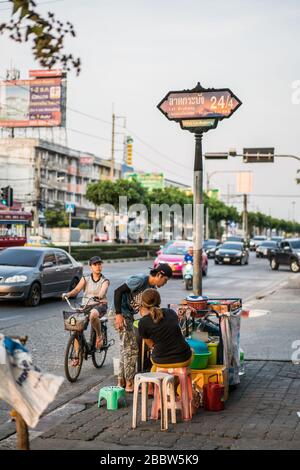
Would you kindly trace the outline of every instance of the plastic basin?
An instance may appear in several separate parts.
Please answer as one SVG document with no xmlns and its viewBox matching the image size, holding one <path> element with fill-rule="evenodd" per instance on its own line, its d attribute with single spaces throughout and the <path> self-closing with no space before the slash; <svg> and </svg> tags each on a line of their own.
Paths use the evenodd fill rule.
<svg viewBox="0 0 300 470">
<path fill-rule="evenodd" d="M 206 353 L 208 352 L 208 348 L 207 344 L 203 341 L 187 338 L 189 339 L 186 340 L 190 347 L 193 349 L 194 353 L 199 354 Z"/>
<path fill-rule="evenodd" d="M 206 352 L 208 353 L 203 353 L 199 354 L 195 353 L 194 354 L 193 360 L 190 366 L 191 369 L 204 369 L 207 367 L 209 358 L 210 357 L 212 353 L 210 352 Z"/>
</svg>

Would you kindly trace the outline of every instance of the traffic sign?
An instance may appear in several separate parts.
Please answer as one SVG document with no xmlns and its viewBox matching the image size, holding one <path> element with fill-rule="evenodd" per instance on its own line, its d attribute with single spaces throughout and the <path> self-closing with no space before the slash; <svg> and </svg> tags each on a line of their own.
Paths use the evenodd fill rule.
<svg viewBox="0 0 300 470">
<path fill-rule="evenodd" d="M 244 163 L 274 162 L 274 153 L 275 151 L 274 147 L 272 148 L 244 148 L 243 151 L 243 159 Z"/>
<path fill-rule="evenodd" d="M 219 120 L 230 117 L 238 108 L 242 103 L 228 88 L 220 89 L 205 89 L 199 84 L 192 90 L 170 91 L 158 105 L 158 109 L 170 120 L 181 122 L 184 128 L 184 120 L 188 120 L 207 119 L 207 125 L 203 126 L 203 122 L 198 127 L 196 121 L 192 128 L 202 127 L 215 128 L 218 122 L 212 122 L 214 119 Z"/>
<path fill-rule="evenodd" d="M 66 202 L 65 205 L 65 209 L 66 213 L 69 213 L 74 214 L 75 212 L 75 203 Z"/>
</svg>

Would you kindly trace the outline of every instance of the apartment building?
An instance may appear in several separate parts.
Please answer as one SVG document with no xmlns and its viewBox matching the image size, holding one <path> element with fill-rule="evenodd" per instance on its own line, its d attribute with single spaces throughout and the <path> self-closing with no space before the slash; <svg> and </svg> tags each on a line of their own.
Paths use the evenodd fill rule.
<svg viewBox="0 0 300 470">
<path fill-rule="evenodd" d="M 41 214 L 45 208 L 53 206 L 57 201 L 63 205 L 67 202 L 73 202 L 76 206 L 76 215 L 73 220 L 89 220 L 95 206 L 85 198 L 88 183 L 110 178 L 110 161 L 89 153 L 86 153 L 40 139 L 26 138 L 1 138 L 0 143 L 0 183 L 1 187 L 9 185 L 14 188 L 14 199 L 21 202 L 25 211 L 36 211 L 37 203 Z M 121 164 L 114 163 L 114 179 L 121 178 Z"/>
</svg>

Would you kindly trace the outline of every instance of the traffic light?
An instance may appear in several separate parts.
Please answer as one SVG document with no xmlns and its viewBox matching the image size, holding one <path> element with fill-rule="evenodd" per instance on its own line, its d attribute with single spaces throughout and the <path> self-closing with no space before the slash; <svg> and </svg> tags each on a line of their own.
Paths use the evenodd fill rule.
<svg viewBox="0 0 300 470">
<path fill-rule="evenodd" d="M 126 146 L 126 163 L 128 166 L 132 166 L 132 162 L 133 146 L 133 141 L 132 139 L 128 137 L 127 139 Z"/>
<path fill-rule="evenodd" d="M 12 188 L 9 186 L 1 188 L 1 203 L 6 206 L 10 208 L 13 204 L 13 188 Z"/>
</svg>

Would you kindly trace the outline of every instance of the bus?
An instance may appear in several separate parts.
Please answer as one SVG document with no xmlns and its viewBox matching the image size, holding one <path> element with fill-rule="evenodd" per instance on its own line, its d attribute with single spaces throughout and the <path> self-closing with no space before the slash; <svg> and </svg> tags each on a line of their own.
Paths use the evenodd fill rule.
<svg viewBox="0 0 300 470">
<path fill-rule="evenodd" d="M 27 230 L 31 222 L 32 218 L 32 214 L 29 212 L 13 210 L 0 210 L 0 250 L 3 250 L 4 248 L 18 246 L 24 246 L 27 241 Z"/>
</svg>

